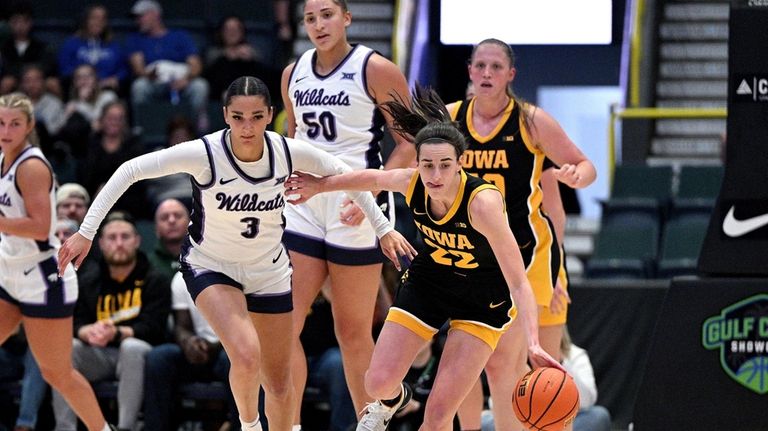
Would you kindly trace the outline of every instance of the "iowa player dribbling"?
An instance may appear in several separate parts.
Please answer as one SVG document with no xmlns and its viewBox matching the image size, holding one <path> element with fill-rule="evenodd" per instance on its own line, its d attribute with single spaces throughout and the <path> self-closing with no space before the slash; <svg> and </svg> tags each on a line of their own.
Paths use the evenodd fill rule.
<svg viewBox="0 0 768 431">
<path fill-rule="evenodd" d="M 451 121 L 442 101 L 432 90 L 422 90 L 417 87 L 410 109 L 401 101 L 385 103 L 385 107 L 391 114 L 400 133 L 412 136 L 416 146 L 418 169 L 362 170 L 333 177 L 318 178 L 298 173 L 286 182 L 289 194 L 301 194 L 299 201 L 305 201 L 316 193 L 337 190 L 391 190 L 405 195 L 417 226 L 424 236 L 424 246 L 413 262 L 400 288 L 375 347 L 371 363 L 365 378 L 366 391 L 378 400 L 370 405 L 357 427 L 358 431 L 383 431 L 394 414 L 410 397 L 409 390 L 401 383 L 416 355 L 447 320 L 451 327 L 441 359 L 435 383 L 427 401 L 424 417 L 424 429 L 448 429 L 461 402 L 475 382 L 502 335 L 519 314 L 524 332 L 510 335 L 527 338 L 529 359 L 534 366 L 562 367 L 539 346 L 536 305 L 519 250 L 508 245 L 516 243 L 505 215 L 503 198 L 496 187 L 463 171 L 460 158 L 466 147 L 465 139 Z"/>
</svg>

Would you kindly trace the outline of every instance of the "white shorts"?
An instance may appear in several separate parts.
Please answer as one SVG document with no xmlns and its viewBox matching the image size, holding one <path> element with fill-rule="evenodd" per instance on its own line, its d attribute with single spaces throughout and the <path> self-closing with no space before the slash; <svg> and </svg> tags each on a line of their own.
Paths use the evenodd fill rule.
<svg viewBox="0 0 768 431">
<path fill-rule="evenodd" d="M 249 311 L 259 313 L 283 313 L 292 311 L 291 277 L 292 271 L 287 251 L 280 247 L 272 258 L 236 263 L 222 262 L 203 253 L 193 246 L 187 241 L 183 247 L 181 255 L 181 270 L 188 290 L 193 300 L 206 288 L 215 284 L 222 284 L 235 287 L 243 291 L 245 295 Z"/>
<path fill-rule="evenodd" d="M 53 253 L 47 253 L 42 260 L 37 261 L 33 260 L 25 262 L 9 260 L 0 258 L 0 300 L 4 300 L 19 307 L 21 314 L 28 317 L 51 318 L 72 317 L 78 296 L 78 282 L 76 273 L 72 265 L 68 265 L 62 278 L 58 277 L 57 259 Z"/>
<path fill-rule="evenodd" d="M 321 259 L 344 265 L 365 265 L 384 262 L 385 258 L 379 247 L 379 241 L 371 224 L 367 217 L 358 227 L 341 224 L 340 213 L 347 209 L 340 207 L 348 198 L 345 192 L 320 193 L 301 205 L 287 204 L 284 211 L 287 223 L 283 241 L 289 250 Z M 383 192 L 377 196 L 377 201 L 388 219 L 394 221 L 394 201 L 391 193 Z"/>
</svg>

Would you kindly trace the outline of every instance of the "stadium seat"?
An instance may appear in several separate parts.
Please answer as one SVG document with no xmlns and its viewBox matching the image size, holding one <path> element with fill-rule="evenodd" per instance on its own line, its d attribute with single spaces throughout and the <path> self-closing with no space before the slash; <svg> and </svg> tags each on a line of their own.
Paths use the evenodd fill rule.
<svg viewBox="0 0 768 431">
<path fill-rule="evenodd" d="M 653 276 L 655 260 L 657 256 L 659 231 L 658 224 L 651 218 L 634 223 L 616 220 L 603 226 L 596 237 L 594 252 L 587 264 L 586 275 L 591 278 L 648 278 Z"/>
<path fill-rule="evenodd" d="M 603 223 L 610 223 L 610 219 L 623 213 L 629 212 L 638 215 L 643 212 L 649 217 L 659 220 L 664 215 L 669 204 L 672 193 L 672 168 L 667 166 L 620 165 L 615 168 L 610 198 L 603 203 L 603 213 L 602 217 Z"/>
<path fill-rule="evenodd" d="M 672 202 L 671 218 L 690 213 L 709 214 L 713 208 L 721 187 L 724 171 L 723 166 L 682 166 L 679 176 L 679 184 L 678 191 Z"/>
<path fill-rule="evenodd" d="M 194 118 L 191 107 L 183 101 L 176 106 L 169 101 L 163 101 L 153 100 L 152 102 L 143 104 L 134 104 L 132 109 L 133 121 L 137 133 L 146 147 L 150 148 L 159 146 L 164 147 L 167 141 L 166 134 L 168 121 L 175 116 L 181 115 L 189 119 Z"/>
<path fill-rule="evenodd" d="M 676 217 L 665 224 L 663 235 L 657 274 L 661 278 L 668 278 L 681 275 L 694 275 L 696 271 L 698 256 L 709 225 L 709 215 L 703 214 L 690 213 Z"/>
</svg>

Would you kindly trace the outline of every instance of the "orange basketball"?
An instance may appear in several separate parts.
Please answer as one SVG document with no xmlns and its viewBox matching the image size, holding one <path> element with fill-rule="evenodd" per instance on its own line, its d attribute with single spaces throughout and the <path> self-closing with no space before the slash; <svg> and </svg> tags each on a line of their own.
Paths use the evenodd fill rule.
<svg viewBox="0 0 768 431">
<path fill-rule="evenodd" d="M 529 372 L 518 381 L 513 398 L 513 409 L 518 419 L 527 429 L 537 431 L 560 431 L 573 421 L 579 409 L 579 396 L 577 387 L 571 376 L 556 368 L 542 367 Z"/>
</svg>

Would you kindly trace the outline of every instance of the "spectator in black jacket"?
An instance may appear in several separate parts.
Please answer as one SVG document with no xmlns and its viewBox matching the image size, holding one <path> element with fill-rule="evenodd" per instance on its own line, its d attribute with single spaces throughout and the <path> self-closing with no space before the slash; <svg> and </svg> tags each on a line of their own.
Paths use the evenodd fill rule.
<svg viewBox="0 0 768 431">
<path fill-rule="evenodd" d="M 98 265 L 93 265 L 89 271 L 81 271 L 78 275 L 80 286 L 80 294 L 75 308 L 74 321 L 73 365 L 91 382 L 114 378 L 118 379 L 118 428 L 128 430 L 135 428 L 143 397 L 145 355 L 152 347 L 165 341 L 167 336 L 166 325 L 170 309 L 170 280 L 151 267 L 146 256 L 139 250 L 140 238 L 132 219 L 127 213 L 117 211 L 109 215 L 102 226 L 99 243 L 103 256 Z M 58 431 L 76 431 L 75 415 L 60 395 L 55 392 L 53 402 Z"/>
</svg>

